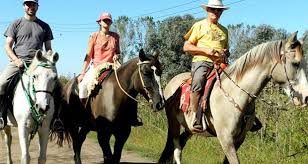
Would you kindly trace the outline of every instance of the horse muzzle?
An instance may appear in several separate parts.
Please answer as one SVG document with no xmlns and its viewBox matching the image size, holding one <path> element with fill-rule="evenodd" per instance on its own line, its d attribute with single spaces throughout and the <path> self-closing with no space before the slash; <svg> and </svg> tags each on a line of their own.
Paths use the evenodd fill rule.
<svg viewBox="0 0 308 164">
<path fill-rule="evenodd" d="M 164 107 L 165 103 L 164 99 L 161 98 L 160 101 L 154 102 L 153 104 L 153 108 L 155 112 L 162 110 Z"/>
<path fill-rule="evenodd" d="M 40 112 L 38 113 L 45 114 L 46 114 L 50 108 L 50 105 L 46 104 L 46 105 L 35 104 L 35 108 Z"/>
</svg>

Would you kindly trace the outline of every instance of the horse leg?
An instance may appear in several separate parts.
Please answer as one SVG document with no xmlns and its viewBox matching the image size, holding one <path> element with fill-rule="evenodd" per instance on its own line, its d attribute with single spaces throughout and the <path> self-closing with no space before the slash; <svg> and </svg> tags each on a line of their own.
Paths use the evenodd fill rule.
<svg viewBox="0 0 308 164">
<path fill-rule="evenodd" d="M 28 164 L 30 163 L 29 146 L 30 141 L 29 140 L 29 130 L 30 132 L 29 128 L 25 127 L 26 126 L 21 123 L 18 123 L 18 127 L 19 139 L 21 151 L 21 163 L 24 164 Z"/>
<path fill-rule="evenodd" d="M 111 135 L 112 135 L 110 129 L 109 131 L 107 127 L 106 129 L 103 127 L 99 127 L 97 131 L 97 138 L 100 146 L 103 152 L 104 163 L 109 164 L 109 163 L 111 164 L 113 163 L 113 159 L 110 145 L 110 141 Z M 96 124 L 99 125 L 101 124 Z"/>
<path fill-rule="evenodd" d="M 74 130 L 71 134 L 73 142 L 74 158 L 74 160 L 76 164 L 80 164 L 82 163 L 81 160 L 81 155 L 80 157 L 81 149 L 82 145 L 86 138 L 86 136 L 90 131 L 90 129 L 83 127 L 78 127 L 80 128 L 75 128 Z"/>
<path fill-rule="evenodd" d="M 236 152 L 238 150 L 244 141 L 246 136 L 246 131 L 244 135 L 244 133 L 240 135 L 240 136 L 236 141 L 234 145 L 235 145 Z M 227 164 L 229 163 L 227 158 L 225 155 L 224 162 L 222 163 Z"/>
<path fill-rule="evenodd" d="M 11 151 L 11 147 L 12 139 L 11 128 L 8 126 L 7 125 L 4 129 L 5 133 L 5 139 L 7 151 L 7 164 L 12 164 L 13 162 L 12 163 Z"/>
<path fill-rule="evenodd" d="M 131 131 L 131 127 L 130 126 L 127 126 L 123 127 L 118 130 L 116 130 L 114 134 L 115 138 L 114 150 L 113 157 L 114 163 L 119 163 L 121 158 L 121 154 L 123 149 L 123 147 L 129 136 Z M 129 125 L 128 123 L 127 125 Z"/>
<path fill-rule="evenodd" d="M 217 132 L 217 137 L 219 140 L 225 155 L 227 159 L 225 162 L 228 162 L 232 164 L 239 164 L 239 160 L 236 152 L 235 141 L 233 136 L 229 134 L 224 134 L 220 132 Z"/>
<path fill-rule="evenodd" d="M 49 126 L 50 125 L 46 126 L 43 125 L 42 127 L 38 129 L 39 141 L 39 148 L 40 154 L 38 160 L 38 164 L 45 164 L 46 162 L 46 154 L 48 141 L 49 133 Z"/>
<path fill-rule="evenodd" d="M 181 153 L 183 146 L 186 144 L 181 144 L 180 129 L 180 124 L 177 119 L 176 117 L 177 113 L 176 114 L 175 109 L 172 108 L 172 104 L 166 104 L 166 113 L 168 120 L 168 134 L 167 139 L 164 150 L 163 151 L 158 162 L 159 163 L 168 163 L 173 161 L 173 157 L 172 159 L 173 155 L 177 163 L 180 163 Z M 186 143 L 186 140 L 185 142 L 182 143 Z"/>
</svg>

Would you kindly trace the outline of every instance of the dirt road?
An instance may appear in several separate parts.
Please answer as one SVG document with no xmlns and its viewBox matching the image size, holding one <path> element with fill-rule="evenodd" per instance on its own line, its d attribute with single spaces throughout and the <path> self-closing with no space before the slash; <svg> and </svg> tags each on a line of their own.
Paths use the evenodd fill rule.
<svg viewBox="0 0 308 164">
<path fill-rule="evenodd" d="M 66 145 L 60 148 L 54 143 L 48 143 L 47 158 L 47 164 L 74 164 L 73 157 L 73 150 Z M 103 155 L 98 143 L 94 140 L 90 139 L 86 139 L 83 145 L 81 155 L 82 162 L 86 164 L 91 164 L 102 163 L 103 161 L 102 155 Z M 152 161 L 144 158 L 143 158 L 132 152 L 124 151 L 122 155 L 121 163 L 156 163 Z M 18 139 L 17 128 L 12 128 L 13 137 L 12 146 L 12 157 L 14 163 L 20 163 L 20 148 Z M 38 150 L 38 139 L 37 134 L 32 142 L 31 140 L 30 148 L 31 164 L 37 163 L 38 155 L 39 155 Z M 4 164 L 6 161 L 6 150 L 4 141 L 4 137 L 0 137 L 0 164 Z"/>
</svg>

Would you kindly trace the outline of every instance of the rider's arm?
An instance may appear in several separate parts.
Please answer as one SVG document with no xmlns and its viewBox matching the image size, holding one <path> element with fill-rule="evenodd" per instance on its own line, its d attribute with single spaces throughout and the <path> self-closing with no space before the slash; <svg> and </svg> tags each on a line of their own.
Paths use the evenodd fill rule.
<svg viewBox="0 0 308 164">
<path fill-rule="evenodd" d="M 216 56 L 215 55 L 216 51 L 214 49 L 202 47 L 198 47 L 193 44 L 189 41 L 185 41 L 183 48 L 183 51 L 186 52 L 190 53 L 193 56 L 198 55 L 202 55 L 207 57 L 214 61 L 215 61 L 220 58 Z"/>
<path fill-rule="evenodd" d="M 23 66 L 23 64 L 22 60 L 17 57 L 12 48 L 13 47 L 14 39 L 11 37 L 7 36 L 6 38 L 5 45 L 5 50 L 9 58 L 13 61 L 16 66 L 21 67 Z"/>
<path fill-rule="evenodd" d="M 88 43 L 87 54 L 85 56 L 82 68 L 82 70 L 79 76 L 78 75 L 78 80 L 79 82 L 82 81 L 88 67 L 92 57 L 94 56 L 94 39 L 92 38 L 93 36 L 92 34 L 91 36 Z"/>
<path fill-rule="evenodd" d="M 49 41 L 45 41 L 45 50 L 47 51 L 52 50 L 51 41 L 52 40 L 47 40 Z"/>
</svg>

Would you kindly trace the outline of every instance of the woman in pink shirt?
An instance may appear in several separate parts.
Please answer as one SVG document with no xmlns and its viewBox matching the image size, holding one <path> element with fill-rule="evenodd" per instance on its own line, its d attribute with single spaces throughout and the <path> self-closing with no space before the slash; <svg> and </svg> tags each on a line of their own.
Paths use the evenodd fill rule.
<svg viewBox="0 0 308 164">
<path fill-rule="evenodd" d="M 102 64 L 110 63 L 114 63 L 114 61 L 118 60 L 120 56 L 120 51 L 119 36 L 117 33 L 109 31 L 110 27 L 112 23 L 112 18 L 110 13 L 105 12 L 104 11 L 96 22 L 100 25 L 100 31 L 92 33 L 89 40 L 87 53 L 85 57 L 84 62 L 81 73 L 78 78 L 79 86 L 79 97 L 82 104 L 86 106 L 87 99 L 89 95 L 88 90 L 88 85 L 95 77 L 94 69 L 98 66 Z M 136 117 L 132 121 L 132 126 L 140 126 L 143 124 L 141 120 L 139 120 L 136 111 Z M 93 65 L 90 65 L 91 60 L 93 63 Z M 102 67 L 97 67 L 100 68 Z"/>
<path fill-rule="evenodd" d="M 81 102 L 85 105 L 88 95 L 87 85 L 94 77 L 93 68 L 94 68 L 103 63 L 113 63 L 114 61 L 119 59 L 120 52 L 119 37 L 117 33 L 109 31 L 110 27 L 112 23 L 112 18 L 110 13 L 105 12 L 104 11 L 96 22 L 100 25 L 100 30 L 97 32 L 93 32 L 90 37 L 88 45 L 87 53 L 85 57 L 84 62 L 81 73 L 78 78 L 79 86 L 79 95 Z M 91 60 L 93 63 L 93 65 L 90 65 Z"/>
</svg>

